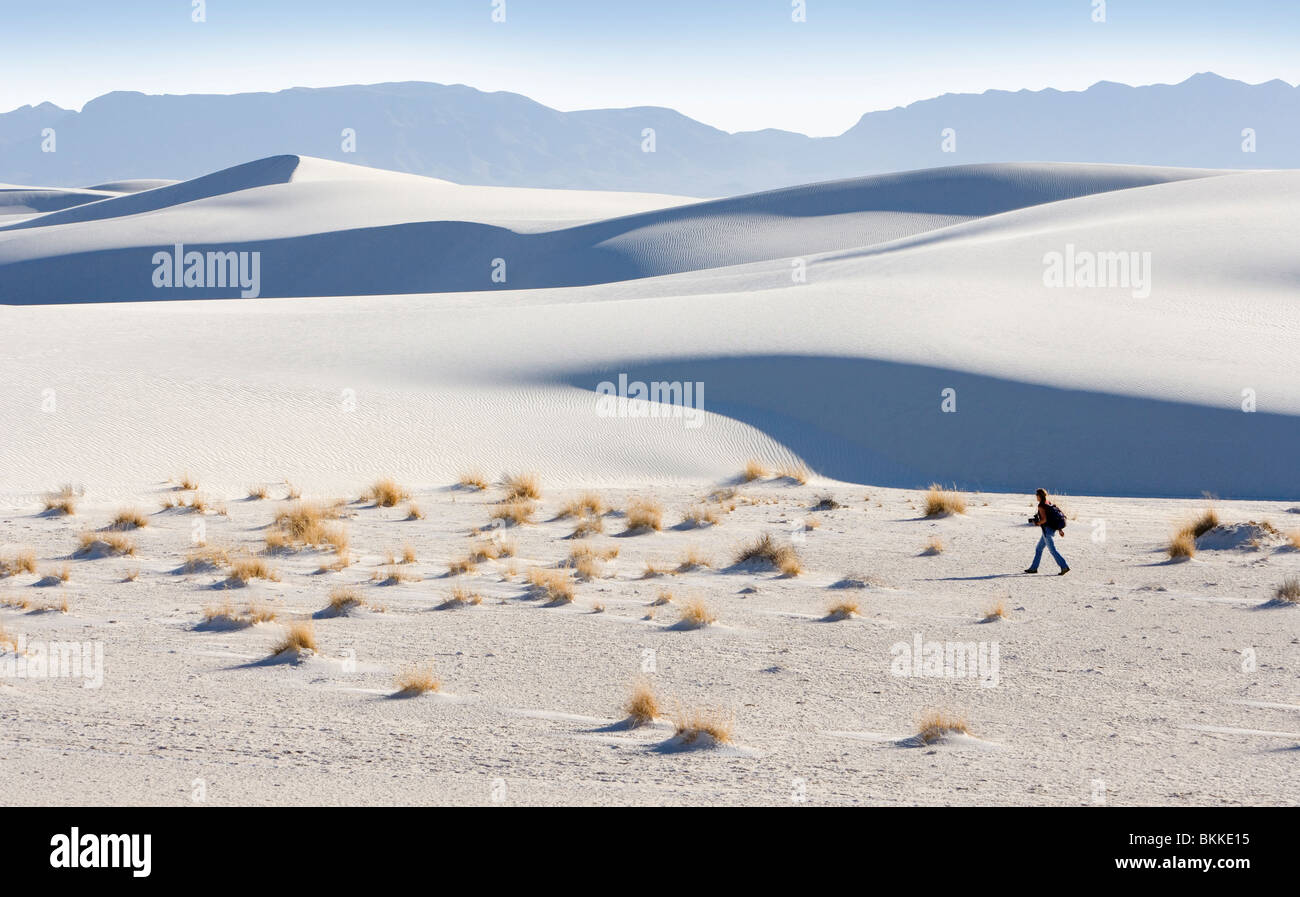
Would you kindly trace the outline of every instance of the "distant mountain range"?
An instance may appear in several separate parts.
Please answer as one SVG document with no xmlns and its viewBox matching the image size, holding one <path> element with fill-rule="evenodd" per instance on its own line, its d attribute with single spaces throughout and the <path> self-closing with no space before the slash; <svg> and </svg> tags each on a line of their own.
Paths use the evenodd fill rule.
<svg viewBox="0 0 1300 897">
<path fill-rule="evenodd" d="M 952 94 L 866 115 L 839 137 L 816 138 L 777 129 L 729 134 L 662 106 L 561 112 L 514 93 L 414 82 L 226 95 L 153 95 L 115 91 L 88 102 L 80 113 L 45 103 L 0 114 L 0 183 L 53 186 L 83 186 L 129 178 L 187 179 L 259 157 L 294 153 L 441 178 L 465 184 L 649 191 L 700 196 L 720 196 L 867 174 L 978 162 L 1049 161 L 1098 162 L 1217 168 L 1300 168 L 1300 89 L 1278 80 L 1252 85 L 1204 72 L 1176 85 L 1129 86 L 1103 81 L 1081 92 L 1054 90 Z M 1255 152 L 1243 152 L 1244 130 L 1253 129 Z M 345 129 L 355 134 L 355 152 L 344 152 Z M 646 152 L 646 129 L 653 129 L 654 152 Z M 52 153 L 43 132 L 53 128 Z"/>
</svg>

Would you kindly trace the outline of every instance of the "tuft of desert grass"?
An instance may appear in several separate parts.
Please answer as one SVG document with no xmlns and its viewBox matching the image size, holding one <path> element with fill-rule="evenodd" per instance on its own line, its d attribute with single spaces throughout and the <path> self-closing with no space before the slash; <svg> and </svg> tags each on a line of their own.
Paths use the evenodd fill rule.
<svg viewBox="0 0 1300 897">
<path fill-rule="evenodd" d="M 713 624 L 717 621 L 718 617 L 706 603 L 701 598 L 693 598 L 685 601 L 682 605 L 678 623 L 694 628 Z"/>
<path fill-rule="evenodd" d="M 741 477 L 743 481 L 747 483 L 768 477 L 768 469 L 760 462 L 755 459 L 751 459 L 746 464 L 742 471 Z"/>
<path fill-rule="evenodd" d="M 456 576 L 475 572 L 477 568 L 477 563 L 473 556 L 467 557 L 455 560 L 449 563 L 449 575 Z"/>
<path fill-rule="evenodd" d="M 18 645 L 17 640 L 2 626 L 0 626 L 0 651 L 13 652 L 17 653 Z"/>
<path fill-rule="evenodd" d="M 1171 560 L 1185 559 L 1194 557 L 1196 553 L 1195 535 L 1190 527 L 1178 532 L 1172 539 L 1167 550 Z"/>
<path fill-rule="evenodd" d="M 627 721 L 630 727 L 640 727 L 654 722 L 661 712 L 660 703 L 652 686 L 647 679 L 640 679 L 632 685 L 629 695 L 623 706 L 624 711 L 627 715 Z"/>
<path fill-rule="evenodd" d="M 719 744 L 730 744 L 734 736 L 734 721 L 713 710 L 707 709 L 687 709 L 678 707 L 673 714 L 675 735 L 684 744 L 693 744 L 706 736 Z"/>
<path fill-rule="evenodd" d="M 251 500 L 265 500 L 268 496 L 268 487 L 264 484 L 256 484 L 248 488 L 248 498 Z"/>
<path fill-rule="evenodd" d="M 327 609 L 335 614 L 345 614 L 352 610 L 363 607 L 367 604 L 358 590 L 349 586 L 340 586 L 331 590 L 329 594 Z"/>
<path fill-rule="evenodd" d="M 1300 603 L 1300 577 L 1290 576 L 1285 579 L 1281 585 L 1277 587 L 1275 594 L 1276 600 L 1287 602 L 1293 604 Z"/>
<path fill-rule="evenodd" d="M 527 472 L 520 472 L 502 476 L 507 500 L 518 500 L 522 499 L 537 500 L 541 498 L 541 490 L 539 478 L 535 473 Z"/>
<path fill-rule="evenodd" d="M 451 609 L 469 606 L 476 606 L 481 605 L 483 599 L 479 593 L 470 591 L 457 585 L 452 591 L 449 597 L 439 605 L 439 609 Z"/>
<path fill-rule="evenodd" d="M 703 568 L 708 568 L 712 566 L 711 559 L 706 556 L 698 547 L 692 546 L 685 551 L 681 557 L 676 572 L 683 573 Z"/>
<path fill-rule="evenodd" d="M 493 510 L 492 519 L 502 521 L 503 525 L 511 526 L 522 525 L 532 523 L 537 506 L 531 501 L 525 498 L 512 498 L 498 505 Z"/>
<path fill-rule="evenodd" d="M 44 507 L 46 511 L 72 516 L 76 514 L 76 507 L 79 496 L 78 490 L 70 484 L 64 484 L 59 490 L 47 493 L 44 499 Z"/>
<path fill-rule="evenodd" d="M 124 572 L 121 582 L 125 583 L 128 582 L 133 582 L 137 580 L 140 572 L 138 566 L 133 568 L 130 568 Z"/>
<path fill-rule="evenodd" d="M 1293 530 L 1286 533 L 1286 539 L 1290 547 L 1297 550 L 1300 550 L 1300 530 Z"/>
<path fill-rule="evenodd" d="M 950 734 L 969 734 L 969 727 L 965 718 L 957 714 L 940 710 L 933 710 L 922 713 L 917 722 L 918 733 L 916 737 L 924 744 L 930 744 Z"/>
<path fill-rule="evenodd" d="M 965 498 L 956 491 L 946 490 L 937 484 L 931 484 L 924 498 L 923 514 L 927 518 L 947 516 L 954 514 L 965 514 L 967 505 Z"/>
<path fill-rule="evenodd" d="M 1213 508 L 1208 508 L 1198 517 L 1181 530 L 1183 532 L 1190 531 L 1194 539 L 1199 538 L 1220 524 L 1220 519 L 1217 513 Z"/>
<path fill-rule="evenodd" d="M 37 570 L 37 560 L 34 552 L 29 549 L 21 549 L 10 558 L 0 558 L 0 577 L 12 576 L 21 573 L 35 574 Z"/>
<path fill-rule="evenodd" d="M 478 471 L 468 471 L 459 475 L 458 482 L 459 486 L 466 489 L 485 490 L 489 487 L 489 482 L 484 474 Z"/>
<path fill-rule="evenodd" d="M 84 532 L 79 536 L 79 547 L 76 553 L 80 555 L 100 554 L 105 555 L 122 556 L 133 555 L 137 552 L 135 543 L 124 532 L 111 531 L 102 533 Z"/>
<path fill-rule="evenodd" d="M 148 526 L 148 519 L 140 510 L 133 508 L 122 508 L 117 511 L 109 525 L 109 529 L 124 530 L 142 528 Z"/>
<path fill-rule="evenodd" d="M 286 492 L 286 500 L 291 500 L 295 501 L 301 499 L 301 492 L 300 488 L 291 482 L 286 480 L 285 482 Z"/>
<path fill-rule="evenodd" d="M 648 560 L 644 562 L 643 571 L 641 577 L 643 579 L 649 579 L 663 576 L 670 572 L 669 569 L 654 561 Z"/>
<path fill-rule="evenodd" d="M 577 523 L 569 538 L 578 539 L 582 539 L 594 535 L 603 533 L 605 529 L 604 522 L 604 518 L 599 516 L 582 516 Z"/>
<path fill-rule="evenodd" d="M 409 564 L 416 563 L 418 559 L 414 547 L 409 544 L 403 544 L 400 563 L 405 564 Z"/>
<path fill-rule="evenodd" d="M 674 596 L 671 590 L 665 589 L 660 589 L 657 594 L 655 599 L 651 602 L 650 606 L 654 607 L 668 604 L 674 602 Z"/>
<path fill-rule="evenodd" d="M 936 556 L 942 554 L 945 549 L 944 543 L 940 537 L 934 535 L 927 543 L 921 554 L 923 556 Z"/>
<path fill-rule="evenodd" d="M 797 576 L 803 571 L 802 562 L 793 546 L 786 544 L 778 544 L 770 533 L 764 533 L 760 538 L 740 549 L 735 558 L 735 564 L 758 563 L 780 571 L 784 576 Z"/>
<path fill-rule="evenodd" d="M 998 599 L 985 611 L 985 615 L 980 622 L 988 623 L 1007 618 L 1007 613 L 1006 604 L 1004 599 Z"/>
<path fill-rule="evenodd" d="M 417 503 L 413 501 L 408 501 L 406 520 L 421 520 L 425 519 L 425 514 Z"/>
<path fill-rule="evenodd" d="M 663 507 L 661 503 L 653 498 L 640 497 L 632 500 L 627 507 L 625 515 L 627 533 L 634 533 L 654 531 L 661 531 L 663 524 Z"/>
<path fill-rule="evenodd" d="M 682 521 L 682 525 L 691 527 L 716 526 L 721 522 L 721 515 L 718 509 L 703 504 L 690 507 L 684 515 Z"/>
<path fill-rule="evenodd" d="M 254 579 L 261 579 L 269 581 L 279 581 L 279 576 L 262 558 L 247 556 L 232 560 L 229 579 L 244 584 Z"/>
<path fill-rule="evenodd" d="M 177 479 L 177 484 L 176 488 L 180 491 L 193 491 L 199 489 L 199 484 L 198 479 L 187 472 L 180 475 Z"/>
<path fill-rule="evenodd" d="M 290 652 L 299 653 L 305 651 L 318 651 L 318 646 L 313 625 L 307 621 L 298 621 L 289 624 L 283 638 L 274 645 L 271 652 L 274 657 Z"/>
<path fill-rule="evenodd" d="M 395 683 L 397 690 L 397 694 L 404 696 L 415 696 L 432 692 L 438 692 L 441 687 L 441 680 L 436 676 L 432 660 L 426 663 L 413 665 L 405 669 L 396 676 Z"/>
<path fill-rule="evenodd" d="M 787 464 L 781 466 L 776 473 L 777 479 L 788 479 L 800 485 L 805 485 L 811 476 L 811 472 L 805 465 L 799 464 Z"/>
<path fill-rule="evenodd" d="M 550 604 L 569 604 L 576 598 L 574 584 L 567 574 L 559 570 L 548 570 L 534 567 L 529 570 L 528 577 L 530 588 L 534 595 L 545 598 Z"/>
<path fill-rule="evenodd" d="M 411 498 L 409 491 L 399 485 L 392 478 L 381 478 L 370 485 L 361 495 L 364 500 L 372 501 L 377 507 L 392 507 Z"/>
<path fill-rule="evenodd" d="M 557 519 L 563 519 L 573 517 L 578 518 L 588 516 L 599 517 L 607 513 L 609 509 L 603 499 L 596 492 L 588 491 L 565 503 L 557 515 Z"/>
<path fill-rule="evenodd" d="M 383 585 L 393 585 L 408 582 L 418 582 L 423 578 L 417 573 L 403 569 L 399 566 L 394 565 L 373 571 L 371 579 Z"/>
<path fill-rule="evenodd" d="M 860 614 L 860 607 L 858 602 L 850 600 L 841 600 L 828 607 L 826 615 L 826 619 L 832 621 L 839 621 L 851 618 Z"/>
<path fill-rule="evenodd" d="M 271 527 L 265 536 L 266 548 L 269 552 L 295 550 L 301 546 L 317 547 L 328 544 L 340 553 L 346 552 L 349 542 L 346 530 L 342 525 L 331 523 L 343 515 L 343 504 L 337 501 L 329 504 L 317 502 L 297 502 L 276 514 Z"/>
</svg>

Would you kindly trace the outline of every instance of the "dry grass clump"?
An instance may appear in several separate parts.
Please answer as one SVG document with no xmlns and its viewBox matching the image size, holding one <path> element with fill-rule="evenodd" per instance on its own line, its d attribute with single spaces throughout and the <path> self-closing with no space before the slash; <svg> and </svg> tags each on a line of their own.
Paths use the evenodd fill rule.
<svg viewBox="0 0 1300 897">
<path fill-rule="evenodd" d="M 249 500 L 265 500 L 268 496 L 268 487 L 264 484 L 257 484 L 249 487 L 247 496 Z"/>
<path fill-rule="evenodd" d="M 394 585 L 406 582 L 417 582 L 423 579 L 418 573 L 404 569 L 396 564 L 384 568 L 374 570 L 370 579 L 383 585 Z"/>
<path fill-rule="evenodd" d="M 1167 550 L 1171 560 L 1189 559 L 1195 556 L 1196 551 L 1195 537 L 1190 527 L 1178 532 L 1172 539 Z"/>
<path fill-rule="evenodd" d="M 998 599 L 985 611 L 985 615 L 980 622 L 988 623 L 1007 618 L 1007 613 L 1006 604 L 1004 599 Z"/>
<path fill-rule="evenodd" d="M 754 459 L 748 461 L 743 469 L 741 476 L 743 482 L 747 483 L 767 477 L 768 471 L 766 467 L 760 462 Z"/>
<path fill-rule="evenodd" d="M 662 530 L 663 522 L 663 507 L 661 503 L 653 498 L 642 497 L 633 499 L 629 504 L 626 510 L 626 522 L 627 526 L 625 532 L 630 533 L 636 533 Z"/>
<path fill-rule="evenodd" d="M 436 675 L 432 661 L 411 666 L 405 669 L 396 676 L 395 681 L 398 696 L 412 697 L 431 692 L 438 692 L 441 687 L 441 681 Z"/>
<path fill-rule="evenodd" d="M 138 567 L 128 569 L 124 573 L 121 582 L 125 583 L 128 582 L 135 582 L 138 578 L 140 571 Z"/>
<path fill-rule="evenodd" d="M 557 519 L 563 519 L 571 517 L 581 517 L 590 516 L 599 517 L 607 513 L 609 509 L 603 499 L 596 492 L 588 491 L 565 503 L 557 515 Z"/>
<path fill-rule="evenodd" d="M 669 574 L 670 569 L 652 560 L 647 560 L 644 564 L 641 579 L 648 579 L 660 577 Z"/>
<path fill-rule="evenodd" d="M 271 608 L 250 603 L 243 612 L 237 612 L 228 602 L 224 602 L 220 605 L 206 607 L 203 612 L 204 622 L 235 626 L 249 626 L 261 623 L 274 622 L 278 616 L 275 610 Z"/>
<path fill-rule="evenodd" d="M 565 572 L 558 570 L 548 570 L 534 567 L 529 570 L 528 577 L 531 592 L 538 597 L 544 597 L 550 604 L 569 604 L 576 598 L 574 583 Z"/>
<path fill-rule="evenodd" d="M 719 619 L 716 614 L 701 598 L 691 598 L 682 604 L 680 617 L 678 622 L 684 626 L 695 628 L 713 624 Z"/>
<path fill-rule="evenodd" d="M 1275 596 L 1277 600 L 1295 604 L 1300 602 L 1300 577 L 1292 576 L 1286 578 L 1280 586 L 1276 589 Z"/>
<path fill-rule="evenodd" d="M 343 615 L 355 609 L 366 607 L 366 602 L 358 590 L 349 586 L 339 586 L 330 591 L 328 600 L 327 611 L 336 615 Z"/>
<path fill-rule="evenodd" d="M 603 533 L 605 529 L 604 522 L 604 518 L 600 516 L 584 516 L 579 519 L 569 538 L 580 539 Z"/>
<path fill-rule="evenodd" d="M 831 605 L 827 610 L 826 619 L 830 621 L 837 621 L 849 619 L 860 614 L 860 608 L 858 602 L 850 600 L 841 600 Z"/>
<path fill-rule="evenodd" d="M 83 532 L 79 537 L 79 546 L 75 554 L 80 557 L 93 556 L 93 557 L 135 555 L 136 545 L 125 533 L 113 531 L 99 533 Z"/>
<path fill-rule="evenodd" d="M 448 566 L 448 575 L 457 576 L 475 572 L 477 569 L 477 563 L 473 556 L 463 558 L 451 561 Z"/>
<path fill-rule="evenodd" d="M 923 556 L 936 556 L 942 554 L 945 549 L 944 543 L 940 537 L 934 535 L 927 543 L 921 554 Z"/>
<path fill-rule="evenodd" d="M 497 537 L 480 541 L 471 546 L 469 558 L 472 563 L 480 563 L 490 560 L 512 557 L 517 553 L 517 547 L 514 541 Z"/>
<path fill-rule="evenodd" d="M 1193 538 L 1199 538 L 1220 524 L 1220 519 L 1216 511 L 1211 508 L 1206 510 L 1198 517 L 1182 529 L 1180 532 L 1190 532 Z"/>
<path fill-rule="evenodd" d="M 480 491 L 485 490 L 489 487 L 489 482 L 484 474 L 478 471 L 467 471 L 459 476 L 457 483 L 462 488 L 478 490 Z"/>
<path fill-rule="evenodd" d="M 0 651 L 13 652 L 17 652 L 18 644 L 16 639 L 2 626 L 0 626 Z"/>
<path fill-rule="evenodd" d="M 0 578 L 23 573 L 35 574 L 37 570 L 37 561 L 34 551 L 27 549 L 17 551 L 11 558 L 0 558 Z"/>
<path fill-rule="evenodd" d="M 694 505 L 687 510 L 682 519 L 682 525 L 692 527 L 715 526 L 721 522 L 721 514 L 718 509 L 707 505 Z"/>
<path fill-rule="evenodd" d="M 728 744 L 732 742 L 734 730 L 734 720 L 715 711 L 707 709 L 684 709 L 679 707 L 674 713 L 674 723 L 675 735 L 684 745 L 692 745 L 706 737 L 718 744 Z"/>
<path fill-rule="evenodd" d="M 587 544 L 581 544 L 572 548 L 567 558 L 559 564 L 561 568 L 573 568 L 579 580 L 588 581 L 601 577 L 603 570 L 602 563 L 614 559 L 619 554 L 619 549 L 615 547 L 599 550 L 593 548 Z"/>
<path fill-rule="evenodd" d="M 916 737 L 924 744 L 931 744 L 951 734 L 969 734 L 969 726 L 964 717 L 945 711 L 936 710 L 923 713 L 917 721 L 918 733 Z"/>
<path fill-rule="evenodd" d="M 668 589 L 660 589 L 657 594 L 655 599 L 651 602 L 650 607 L 662 606 L 671 603 L 675 600 L 672 591 Z"/>
<path fill-rule="evenodd" d="M 399 564 L 409 564 L 416 563 L 418 560 L 414 547 L 408 544 L 403 544 L 400 557 L 392 550 L 387 551 L 385 557 L 385 564 L 391 566 Z"/>
<path fill-rule="evenodd" d="M 787 464 L 781 466 L 776 473 L 777 479 L 788 479 L 800 485 L 805 485 L 811 476 L 811 472 L 805 465 L 799 464 Z"/>
<path fill-rule="evenodd" d="M 479 593 L 470 591 L 458 586 L 452 590 L 451 595 L 438 606 L 439 609 L 451 609 L 469 606 L 476 606 L 481 605 L 483 599 Z"/>
<path fill-rule="evenodd" d="M 660 704 L 657 696 L 653 688 L 647 680 L 642 679 L 633 684 L 630 694 L 624 704 L 623 708 L 627 715 L 627 722 L 630 727 L 636 728 L 652 723 L 660 714 Z"/>
<path fill-rule="evenodd" d="M 403 501 L 410 499 L 410 493 L 390 478 L 383 478 L 376 481 L 362 493 L 361 499 L 371 501 L 378 507 L 393 507 Z"/>
<path fill-rule="evenodd" d="M 176 489 L 180 491 L 193 491 L 199 489 L 199 484 L 197 478 L 191 475 L 187 472 L 177 478 L 177 482 Z"/>
<path fill-rule="evenodd" d="M 509 501 L 522 499 L 535 500 L 541 499 L 541 491 L 539 479 L 535 473 L 522 472 L 513 474 L 507 474 L 503 476 L 503 484 L 506 490 L 506 497 Z"/>
<path fill-rule="evenodd" d="M 767 566 L 780 571 L 784 576 L 798 576 L 803 570 L 802 563 L 797 552 L 792 545 L 777 543 L 770 533 L 764 533 L 759 539 L 741 548 L 735 559 L 736 565 L 751 563 Z"/>
<path fill-rule="evenodd" d="M 146 527 L 149 523 L 147 518 L 140 510 L 133 508 L 122 508 L 116 512 L 108 528 L 118 530 L 126 530 Z"/>
<path fill-rule="evenodd" d="M 425 519 L 425 514 L 417 503 L 413 501 L 409 501 L 407 507 L 406 520 L 421 520 Z"/>
<path fill-rule="evenodd" d="M 923 512 L 925 517 L 938 517 L 965 513 L 967 507 L 965 498 L 955 491 L 946 490 L 937 484 L 931 484 L 924 498 Z"/>
<path fill-rule="evenodd" d="M 273 656 L 278 656 L 288 653 L 300 653 L 306 651 L 317 652 L 318 646 L 313 625 L 307 621 L 297 621 L 289 624 L 284 637 L 274 645 L 271 652 Z"/>
<path fill-rule="evenodd" d="M 75 515 L 77 502 L 79 497 L 78 491 L 71 484 L 65 484 L 57 491 L 47 493 L 44 499 L 44 507 L 47 512 L 66 515 Z"/>
<path fill-rule="evenodd" d="M 70 580 L 70 567 L 65 564 L 57 568 L 47 571 L 43 578 L 45 580 L 50 580 L 65 583 Z"/>
<path fill-rule="evenodd" d="M 503 525 L 511 526 L 522 525 L 532 523 L 536 508 L 534 502 L 524 498 L 517 498 L 508 500 L 496 506 L 492 513 L 492 519 L 502 521 Z"/>
<path fill-rule="evenodd" d="M 254 579 L 260 579 L 270 581 L 279 581 L 279 575 L 261 558 L 246 556 L 232 561 L 229 579 L 232 583 L 237 582 L 242 585 Z"/>
<path fill-rule="evenodd" d="M 328 544 L 340 553 L 346 552 L 349 542 L 346 530 L 340 525 L 329 523 L 343 516 L 343 503 L 337 501 L 329 504 L 316 502 L 297 502 L 277 514 L 265 537 L 266 549 L 270 552 L 295 550 L 303 546 L 317 547 Z"/>
<path fill-rule="evenodd" d="M 292 482 L 285 480 L 286 496 L 286 500 L 299 500 L 301 497 L 301 489 L 292 483 Z"/>
<path fill-rule="evenodd" d="M 677 569 L 677 573 L 682 573 L 689 572 L 703 568 L 708 568 L 712 566 L 711 559 L 704 555 L 698 547 L 692 546 L 685 551 L 681 557 Z"/>
</svg>

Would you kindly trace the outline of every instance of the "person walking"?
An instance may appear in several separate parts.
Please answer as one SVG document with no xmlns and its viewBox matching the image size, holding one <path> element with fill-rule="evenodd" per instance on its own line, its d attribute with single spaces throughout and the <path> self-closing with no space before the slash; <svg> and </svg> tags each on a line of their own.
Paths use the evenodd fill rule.
<svg viewBox="0 0 1300 897">
<path fill-rule="evenodd" d="M 1045 546 L 1061 569 L 1058 575 L 1065 575 L 1071 569 L 1054 544 L 1054 535 L 1059 534 L 1063 537 L 1066 524 L 1065 515 L 1057 505 L 1048 501 L 1048 495 L 1044 489 L 1040 488 L 1035 492 L 1038 502 L 1036 515 L 1029 518 L 1029 522 L 1040 527 L 1041 535 L 1037 545 L 1032 565 L 1023 572 L 1027 574 L 1036 574 Z"/>
</svg>

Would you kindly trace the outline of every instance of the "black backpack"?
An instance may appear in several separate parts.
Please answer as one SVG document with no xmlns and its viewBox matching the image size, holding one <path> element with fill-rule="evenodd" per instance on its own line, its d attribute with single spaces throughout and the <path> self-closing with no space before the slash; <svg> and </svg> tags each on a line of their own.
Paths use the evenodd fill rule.
<svg viewBox="0 0 1300 897">
<path fill-rule="evenodd" d="M 1047 503 L 1045 506 L 1045 525 L 1055 532 L 1062 532 L 1066 526 L 1066 517 L 1059 507 L 1053 503 Z"/>
</svg>

